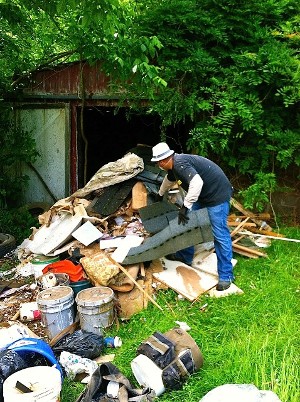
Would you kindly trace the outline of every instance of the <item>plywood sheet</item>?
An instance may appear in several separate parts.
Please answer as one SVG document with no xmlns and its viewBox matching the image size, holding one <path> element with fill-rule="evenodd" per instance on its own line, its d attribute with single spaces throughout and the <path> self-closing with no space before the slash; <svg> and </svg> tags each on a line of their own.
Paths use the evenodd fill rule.
<svg viewBox="0 0 300 402">
<path fill-rule="evenodd" d="M 198 270 L 191 267 L 183 263 L 175 261 L 171 261 L 163 258 L 161 260 L 165 268 L 166 269 L 162 272 L 152 274 L 154 278 L 158 280 L 167 285 L 178 293 L 185 297 L 187 300 L 193 301 L 202 294 L 213 288 L 217 284 L 218 280 L 215 276 Z"/>
</svg>

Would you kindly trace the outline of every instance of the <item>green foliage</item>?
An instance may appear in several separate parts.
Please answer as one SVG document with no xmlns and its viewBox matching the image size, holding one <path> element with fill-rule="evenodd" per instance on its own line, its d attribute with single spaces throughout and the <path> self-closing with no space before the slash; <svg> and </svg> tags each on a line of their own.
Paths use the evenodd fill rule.
<svg viewBox="0 0 300 402">
<path fill-rule="evenodd" d="M 161 115 L 166 126 L 190 118 L 194 124 L 185 147 L 189 151 L 207 156 L 217 155 L 223 165 L 236 169 L 240 173 L 252 176 L 254 181 L 257 172 L 275 172 L 282 168 L 286 169 L 295 164 L 299 166 L 300 142 L 300 119 L 299 106 L 300 102 L 299 21 L 300 4 L 294 1 L 266 2 L 257 1 L 243 2 L 179 0 L 173 1 L 140 2 L 140 14 L 137 18 L 136 29 L 149 34 L 155 33 L 163 46 L 157 57 L 157 64 L 161 69 L 162 76 L 169 84 L 167 88 L 159 91 L 150 109 Z"/>
<path fill-rule="evenodd" d="M 22 164 L 28 162 L 34 162 L 38 155 L 35 146 L 35 142 L 30 133 L 16 128 L 10 116 L 10 110 L 8 106 L 0 105 L 0 157 L 1 161 L 0 170 L 0 207 L 4 207 L 8 205 L 19 205 L 22 200 L 23 191 L 28 181 L 28 177 L 22 173 Z"/>
<path fill-rule="evenodd" d="M 74 1 L 55 0 L 50 2 L 33 0 L 14 0 L 0 2 L 0 92 L 21 89 L 21 85 L 16 78 L 42 65 L 51 65 L 66 61 L 80 60 L 91 63 L 101 59 L 103 69 L 111 78 L 111 91 L 118 94 L 122 101 L 131 99 L 131 105 L 140 107 L 140 99 L 148 99 L 148 112 L 157 113 L 162 119 L 162 138 L 165 134 L 166 127 L 177 123 L 192 122 L 192 128 L 186 143 L 181 145 L 181 149 L 208 156 L 217 155 L 220 163 L 254 179 L 257 172 L 268 173 L 300 165 L 300 98 L 299 25 L 300 3 L 295 0 L 264 1 L 256 0 L 249 2 L 221 0 L 217 2 L 213 0 L 138 0 L 134 2 L 119 0 L 88 1 L 84 0 Z"/>
<path fill-rule="evenodd" d="M 0 233 L 6 233 L 11 235 L 15 237 L 16 243 L 17 245 L 21 244 L 23 240 L 29 237 L 32 232 L 32 227 L 39 227 L 38 219 L 31 214 L 26 207 L 18 208 L 13 208 L 9 209 L 0 207 Z"/>
<path fill-rule="evenodd" d="M 263 211 L 265 206 L 269 201 L 269 194 L 275 190 L 276 186 L 276 179 L 273 173 L 266 174 L 268 173 L 259 172 L 255 174 L 255 182 L 246 189 L 239 192 L 239 195 L 242 196 L 244 208 L 259 212 Z"/>
</svg>

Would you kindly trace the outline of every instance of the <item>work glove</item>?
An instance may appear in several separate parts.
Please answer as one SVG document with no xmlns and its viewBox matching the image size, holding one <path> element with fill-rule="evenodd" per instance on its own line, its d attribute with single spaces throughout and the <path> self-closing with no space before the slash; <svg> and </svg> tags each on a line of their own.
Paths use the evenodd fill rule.
<svg viewBox="0 0 300 402">
<path fill-rule="evenodd" d="M 189 218 L 187 215 L 188 209 L 188 208 L 183 205 L 180 209 L 178 215 L 178 224 L 182 224 L 184 225 L 188 222 Z"/>
<path fill-rule="evenodd" d="M 163 195 L 159 195 L 159 193 L 158 193 L 154 195 L 154 200 L 155 202 L 159 202 L 163 201 Z"/>
</svg>

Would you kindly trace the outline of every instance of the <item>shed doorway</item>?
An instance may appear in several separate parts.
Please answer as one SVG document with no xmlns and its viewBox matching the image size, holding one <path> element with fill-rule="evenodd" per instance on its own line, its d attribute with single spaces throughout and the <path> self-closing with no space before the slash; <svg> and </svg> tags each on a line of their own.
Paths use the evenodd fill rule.
<svg viewBox="0 0 300 402">
<path fill-rule="evenodd" d="M 81 109 L 78 107 L 77 116 L 77 126 L 78 173 L 78 182 L 79 188 L 83 187 L 98 170 L 105 164 L 115 161 L 123 156 L 132 148 L 136 147 L 137 144 L 144 144 L 153 146 L 161 140 L 161 118 L 157 115 L 139 114 L 131 111 L 127 108 L 105 107 L 85 107 L 83 111 L 83 129 L 87 144 L 87 165 L 85 169 L 84 144 L 84 140 L 81 135 Z M 167 129 L 167 135 L 169 146 L 173 148 L 176 152 L 181 152 L 177 144 L 183 143 L 182 138 L 186 140 L 188 128 L 184 125 Z M 83 175 L 86 169 L 86 181 Z"/>
</svg>

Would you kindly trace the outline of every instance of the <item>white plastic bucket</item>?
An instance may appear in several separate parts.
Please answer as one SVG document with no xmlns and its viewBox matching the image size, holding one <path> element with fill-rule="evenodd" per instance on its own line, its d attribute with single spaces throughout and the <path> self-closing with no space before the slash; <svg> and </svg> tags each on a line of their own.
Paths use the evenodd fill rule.
<svg viewBox="0 0 300 402">
<path fill-rule="evenodd" d="M 165 390 L 165 388 L 162 379 L 162 371 L 153 361 L 143 354 L 139 354 L 137 357 L 132 360 L 131 364 L 131 368 L 134 375 L 137 381 L 140 385 L 144 387 L 148 387 L 154 390 L 157 397 L 161 395 Z"/>
<path fill-rule="evenodd" d="M 56 368 L 47 366 L 35 366 L 37 367 L 32 367 L 21 370 L 9 376 L 3 383 L 3 394 L 4 402 L 59 402 L 62 382 L 60 372 Z M 16 388 L 17 381 L 18 381 L 34 392 L 23 393 Z"/>
<path fill-rule="evenodd" d="M 37 302 L 41 315 L 41 319 L 42 323 L 45 327 L 46 334 L 51 340 L 59 333 L 74 322 L 74 296 L 72 288 L 68 286 L 55 286 L 55 287 L 41 291 L 37 297 Z"/>
<path fill-rule="evenodd" d="M 114 292 L 110 287 L 99 286 L 81 290 L 76 297 L 77 308 L 79 315 L 81 329 L 93 333 L 103 335 L 103 329 L 112 325 L 114 318 Z"/>
<path fill-rule="evenodd" d="M 60 261 L 59 260 L 59 256 L 49 257 L 42 255 L 40 255 L 35 257 L 31 260 L 32 268 L 33 266 L 33 271 L 35 278 L 36 279 L 37 279 L 43 275 L 43 269 L 48 265 L 54 262 Z"/>
</svg>

